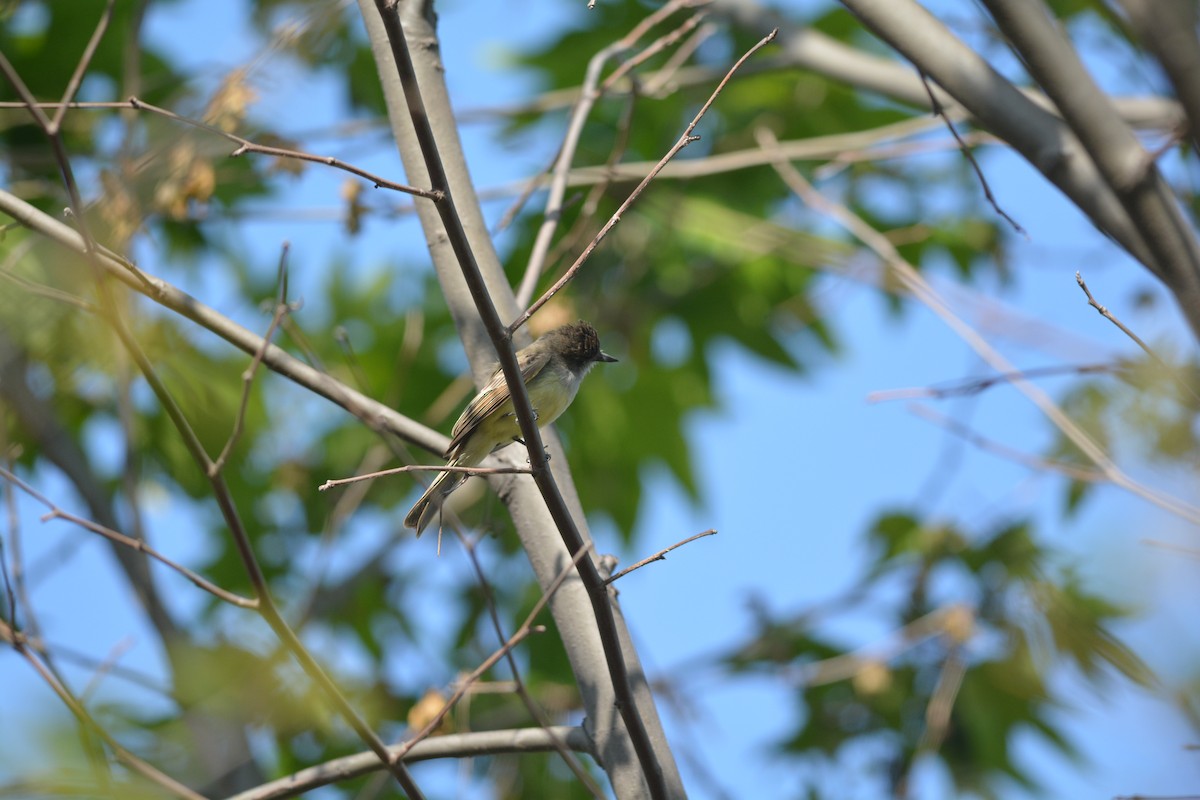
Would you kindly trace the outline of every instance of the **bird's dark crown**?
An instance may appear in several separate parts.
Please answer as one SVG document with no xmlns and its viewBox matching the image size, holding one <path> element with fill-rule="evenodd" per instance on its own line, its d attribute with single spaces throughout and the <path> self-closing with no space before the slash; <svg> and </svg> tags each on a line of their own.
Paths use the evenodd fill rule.
<svg viewBox="0 0 1200 800">
<path fill-rule="evenodd" d="M 547 334 L 562 338 L 564 346 L 562 352 L 563 356 L 570 361 L 579 364 L 585 364 L 599 359 L 601 351 L 598 335 L 593 326 L 582 320 L 559 327 Z"/>
</svg>

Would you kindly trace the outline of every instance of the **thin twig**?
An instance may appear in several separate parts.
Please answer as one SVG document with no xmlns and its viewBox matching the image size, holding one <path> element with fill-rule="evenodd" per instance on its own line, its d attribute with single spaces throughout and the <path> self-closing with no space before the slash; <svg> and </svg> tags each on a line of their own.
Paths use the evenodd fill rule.
<svg viewBox="0 0 1200 800">
<path fill-rule="evenodd" d="M 794 670 L 790 670 L 798 684 L 807 687 L 822 686 L 848 679 L 860 673 L 867 665 L 891 660 L 931 638 L 948 633 L 948 624 L 956 614 L 968 613 L 974 616 L 973 612 L 961 605 L 947 605 L 933 610 L 895 630 L 881 640 L 849 652 L 818 661 L 801 665 Z"/>
<path fill-rule="evenodd" d="M 866 397 L 867 403 L 875 403 L 906 399 L 925 398 L 942 399 L 978 394 L 997 385 L 1011 383 L 1018 380 L 1064 375 L 1081 375 L 1115 373 L 1122 369 L 1120 365 L 1109 363 L 1052 366 L 1017 371 L 1000 375 L 944 383 L 940 385 L 876 391 L 870 392 Z"/>
<path fill-rule="evenodd" d="M 927 752 L 936 752 L 944 740 L 949 727 L 951 713 L 967 668 L 961 645 L 957 645 L 952 648 L 943 665 L 935 688 L 926 707 L 925 726 L 917 750 Z"/>
<path fill-rule="evenodd" d="M 278 269 L 278 295 L 270 323 L 262 339 L 261 345 L 252 357 L 250 364 L 241 375 L 243 386 L 233 429 L 220 453 L 209 468 L 213 475 L 222 470 L 232 450 L 243 430 L 253 384 L 258 369 L 278 327 L 284 318 L 293 309 L 287 300 L 288 273 L 287 268 L 288 242 L 283 242 Z"/>
<path fill-rule="evenodd" d="M 175 796 L 187 800 L 205 800 L 203 796 L 183 785 L 126 749 L 96 721 L 70 690 L 53 675 L 25 643 L 23 635 L 13 630 L 5 623 L 0 620 L 0 637 L 9 641 L 14 649 L 28 662 L 83 726 L 103 740 L 116 758 L 130 769 Z"/>
<path fill-rule="evenodd" d="M 496 604 L 493 589 L 485 574 L 477 552 L 476 543 L 456 525 L 455 529 L 473 567 L 494 630 L 500 642 L 505 642 L 508 638 L 504 631 Z M 544 730 L 549 731 L 551 727 L 543 712 L 529 691 L 521 675 L 519 667 L 510 649 L 505 655 L 512 677 L 515 692 L 538 725 Z M 604 792 L 571 751 L 566 741 L 553 736 L 551 740 L 556 751 L 584 788 L 599 800 L 605 797 Z M 567 569 L 575 569 L 575 561 Z M 555 592 L 559 586 L 554 586 Z"/>
<path fill-rule="evenodd" d="M 1148 546 L 1166 550 L 1186 555 L 1195 558 L 1200 558 L 1200 549 L 1154 539 L 1142 538 L 1140 543 Z"/>
<path fill-rule="evenodd" d="M 318 491 L 324 491 L 337 486 L 397 474 L 413 472 L 453 472 L 471 475 L 517 474 L 533 474 L 533 469 L 526 467 L 467 467 L 443 465 L 408 465 L 364 474 L 341 479 L 331 479 L 318 486 Z"/>
<path fill-rule="evenodd" d="M 63 118 L 83 79 L 85 73 L 111 20 L 116 0 L 108 0 L 107 4 L 96 27 L 83 52 L 78 63 L 69 80 L 60 104 L 50 121 L 46 131 L 52 135 L 57 134 L 60 129 Z"/>
<path fill-rule="evenodd" d="M 603 582 L 607 585 L 612 583 L 633 571 L 656 561 L 665 560 L 666 554 L 697 539 L 716 534 L 717 529 L 709 529 L 678 542 L 610 576 Z"/>
<path fill-rule="evenodd" d="M 686 41 L 675 50 L 662 67 L 645 80 L 642 90 L 646 96 L 658 98 L 666 95 L 666 88 L 687 61 L 695 52 L 703 42 L 720 32 L 721 28 L 716 24 L 709 22 L 697 29 Z"/>
<path fill-rule="evenodd" d="M 942 297 L 915 268 L 902 257 L 890 241 L 847 207 L 831 200 L 816 190 L 799 171 L 785 159 L 779 157 L 774 165 L 782 180 L 809 205 L 834 219 L 879 256 L 905 289 L 934 313 L 994 369 L 1002 374 L 1016 371 L 1010 363 L 976 331 L 953 312 Z M 1152 489 L 1135 480 L 1122 471 L 1095 441 L 1077 424 L 1040 388 L 1024 380 L 1016 380 L 1012 383 L 1073 443 L 1103 472 L 1109 481 L 1194 524 L 1200 524 L 1200 508 L 1164 493 Z M 757 132 L 761 146 L 770 151 L 776 140 L 770 131 L 760 127 Z"/>
<path fill-rule="evenodd" d="M 588 232 L 600 202 L 611 186 L 611 181 L 607 179 L 593 184 L 584 200 L 580 212 L 572 229 L 560 239 L 546 259 L 550 263 L 557 263 L 565 253 L 573 252 L 585 236 L 591 236 Z M 622 112 L 616 126 L 616 136 L 605 165 L 613 170 L 624 157 L 632 130 L 634 113 L 636 108 L 638 96 L 637 92 L 630 92 L 627 96 Z M 524 298 L 524 303 L 520 294 L 517 299 L 518 306 L 523 305 L 532 299 L 531 295 Z"/>
<path fill-rule="evenodd" d="M 959 134 L 931 87 L 928 76 L 918 68 L 918 73 L 929 98 L 933 115 L 942 118 L 979 180 L 986 199 L 997 213 L 1004 219 L 1019 233 L 1029 239 L 1027 231 L 1006 212 L 1001 208 L 994 196 L 980 166 L 966 143 Z"/>
<path fill-rule="evenodd" d="M 470 686 L 514 648 L 531 634 L 545 632 L 546 627 L 538 626 L 520 628 L 497 650 L 468 675 L 460 681 L 455 691 L 440 710 L 432 716 L 429 722 L 410 739 L 402 744 L 394 753 L 394 758 L 403 759 L 416 744 L 425 739 L 437 728 L 448 713 L 467 691 Z"/>
<path fill-rule="evenodd" d="M 570 170 L 586 120 L 595 104 L 608 88 L 608 84 L 599 86 L 600 76 L 605 65 L 615 54 L 631 48 L 648 29 L 683 6 L 687 0 L 670 0 L 638 23 L 626 36 L 602 49 L 592 56 L 585 71 L 582 90 L 573 108 L 562 143 L 552 169 L 552 176 L 542 222 L 535 237 L 525 271 L 517 291 L 517 305 L 524 306 L 531 300 L 538 280 L 544 270 L 547 256 L 563 210 L 562 204 Z"/>
<path fill-rule="evenodd" d="M 522 628 L 531 625 L 570 574 L 573 568 L 578 566 L 584 560 L 586 555 L 594 548 L 594 542 L 587 542 L 573 555 L 570 563 L 565 566 L 547 588 L 531 610 L 522 624 Z"/>
<path fill-rule="evenodd" d="M 200 121 L 186 117 L 146 102 L 136 97 L 129 97 L 125 107 L 152 112 L 172 120 L 196 127 L 240 145 L 229 156 L 237 157 L 247 153 L 253 153 L 323 164 L 348 172 L 372 182 L 375 188 L 382 188 L 436 200 L 441 198 L 437 190 L 422 189 L 410 185 L 394 182 L 331 156 L 322 156 L 301 151 L 257 144 L 245 138 Z"/>
<path fill-rule="evenodd" d="M 700 23 L 706 18 L 707 12 L 702 11 L 694 14 L 674 29 L 662 35 L 648 45 L 636 55 L 626 60 L 606 78 L 600 89 L 601 94 L 607 93 L 623 78 L 639 65 L 676 43 L 685 36 L 698 27 Z"/>
<path fill-rule="evenodd" d="M 728 71 L 677 141 L 662 159 L 649 172 L 610 218 L 564 275 L 531 306 L 507 327 L 509 336 L 523 325 L 547 302 L 574 278 L 576 274 L 600 243 L 649 184 L 675 155 L 691 143 L 701 138 L 692 134 L 694 130 L 722 90 L 742 64 L 761 48 L 773 41 L 779 31 L 775 28 L 747 51 Z"/>
<path fill-rule="evenodd" d="M 427 737 L 437 728 L 448 713 L 467 691 L 469 687 L 517 645 L 532 633 L 540 633 L 546 631 L 544 626 L 534 626 L 534 621 L 565 580 L 572 574 L 579 563 L 591 550 L 593 544 L 587 543 L 574 556 L 569 563 L 565 565 L 519 627 L 504 643 L 501 647 L 466 677 L 459 681 L 453 694 L 445 702 L 440 710 L 430 718 L 424 727 L 399 749 L 400 758 L 418 742 Z"/>
<path fill-rule="evenodd" d="M 88 683 L 80 693 L 81 702 L 86 702 L 99 686 L 102 680 L 115 669 L 120 658 L 133 647 L 135 641 L 133 637 L 126 636 L 112 647 L 106 657 L 94 669 Z"/>
<path fill-rule="evenodd" d="M 50 643 L 39 637 L 35 637 L 23 631 L 18 631 L 0 629 L 0 641 L 11 644 L 13 635 L 21 636 L 26 646 L 35 652 L 44 660 L 53 649 L 55 659 L 89 669 L 96 670 L 103 665 L 104 661 L 57 642 L 51 647 Z M 180 703 L 180 698 L 172 694 L 171 688 L 160 683 L 153 677 L 134 669 L 114 664 L 108 670 L 110 674 L 148 691 L 153 692 L 172 702 Z"/>
<path fill-rule="evenodd" d="M 159 552 L 142 540 L 130 537 L 87 519 L 63 510 L 45 496 L 4 467 L 0 467 L 0 477 L 49 509 L 41 518 L 43 522 L 55 519 L 62 519 L 124 546 L 143 553 L 175 571 L 201 589 L 232 605 L 244 608 L 255 608 L 258 602 L 222 588 Z"/>
<path fill-rule="evenodd" d="M 1000 442 L 985 437 L 957 420 L 918 403 L 911 403 L 906 408 L 913 414 L 942 427 L 947 431 L 982 450 L 991 452 L 1003 458 L 1035 470 L 1056 472 L 1078 481 L 1097 483 L 1107 481 L 1107 476 L 1101 471 L 1037 456 L 1018 450 Z"/>
<path fill-rule="evenodd" d="M 1170 365 L 1163 359 L 1138 336 L 1124 324 L 1105 306 L 1097 302 L 1082 276 L 1080 271 L 1076 271 L 1076 281 L 1086 296 L 1089 304 L 1100 314 L 1111 322 L 1143 350 L 1151 359 L 1171 376 L 1176 383 L 1194 399 L 1200 402 L 1200 394 L 1185 380 L 1179 376 L 1177 369 Z"/>
</svg>

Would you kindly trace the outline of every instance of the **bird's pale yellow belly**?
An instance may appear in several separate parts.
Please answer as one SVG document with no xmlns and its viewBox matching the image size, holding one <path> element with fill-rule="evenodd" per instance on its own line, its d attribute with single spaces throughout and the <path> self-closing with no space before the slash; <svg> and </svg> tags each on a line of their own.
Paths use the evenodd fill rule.
<svg viewBox="0 0 1200 800">
<path fill-rule="evenodd" d="M 461 463 L 479 463 L 492 452 L 522 436 L 511 399 L 479 424 L 477 431 L 469 437 Z M 554 375 L 543 372 L 535 377 L 531 383 L 526 385 L 532 405 L 536 413 L 538 428 L 543 428 L 556 420 L 574 399 L 575 391 L 568 391 Z M 577 391 L 578 381 L 571 388 Z"/>
</svg>

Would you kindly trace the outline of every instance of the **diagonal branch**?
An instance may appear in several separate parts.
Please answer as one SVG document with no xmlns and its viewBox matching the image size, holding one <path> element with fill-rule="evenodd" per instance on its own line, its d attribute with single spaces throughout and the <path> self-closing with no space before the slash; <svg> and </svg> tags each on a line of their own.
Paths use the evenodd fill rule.
<svg viewBox="0 0 1200 800">
<path fill-rule="evenodd" d="M 981 336 L 951 310 L 945 301 L 913 266 L 905 260 L 889 240 L 846 207 L 828 199 L 814 188 L 797 169 L 783 158 L 774 165 L 782 180 L 808 205 L 832 218 L 881 258 L 905 289 L 934 313 L 996 371 L 1006 374 L 1016 373 L 1015 368 Z M 1014 379 L 1013 386 L 1025 395 L 1057 428 L 1096 465 L 1109 481 L 1188 521 L 1200 524 L 1200 508 L 1174 497 L 1152 489 L 1130 477 L 1118 467 L 1107 453 L 1056 404 L 1041 388 L 1023 379 Z M 758 129 L 759 143 L 766 149 L 772 148 L 773 135 L 764 129 Z"/>
<path fill-rule="evenodd" d="M 777 30 L 773 30 L 747 51 L 727 72 L 676 142 L 642 180 L 610 218 L 563 276 L 532 305 L 507 327 L 509 336 L 527 322 L 534 314 L 572 279 L 605 237 L 663 168 L 685 147 L 700 138 L 692 133 L 725 86 L 745 61 L 776 37 Z"/>
<path fill-rule="evenodd" d="M 544 270 L 546 259 L 563 210 L 563 200 L 571 167 L 586 120 L 595 104 L 609 87 L 612 78 L 601 87 L 600 78 L 603 68 L 614 55 L 632 47 L 649 26 L 688 4 L 690 0 L 671 0 L 642 21 L 628 34 L 592 56 L 586 69 L 582 89 L 571 113 L 564 139 L 552 170 L 552 176 L 542 222 L 535 237 L 525 272 L 517 292 L 518 305 L 527 305 L 532 298 L 538 279 Z"/>
<path fill-rule="evenodd" d="M 8 641 L 18 654 L 25 658 L 39 675 L 58 696 L 80 723 L 103 740 L 117 759 L 131 770 L 160 787 L 172 796 L 189 800 L 204 800 L 203 796 L 185 786 L 127 750 L 107 731 L 93 717 L 67 687 L 56 678 L 27 646 L 22 635 L 0 620 L 0 639 Z"/>
<path fill-rule="evenodd" d="M 62 510 L 48 498 L 26 483 L 5 467 L 0 467 L 0 477 L 49 509 L 41 520 L 61 519 L 154 559 L 178 573 L 201 589 L 230 604 L 244 608 L 255 608 L 258 602 L 222 588 L 202 576 L 159 552 L 142 540 L 121 533 L 101 524 Z"/>
<path fill-rule="evenodd" d="M 186 117 L 148 103 L 136 97 L 130 97 L 126 106 L 136 109 L 148 111 L 172 120 L 190 125 L 226 139 L 239 145 L 229 156 L 238 157 L 246 153 L 253 153 L 323 164 L 345 171 L 372 182 L 375 188 L 383 188 L 420 197 L 438 199 L 438 192 L 391 181 L 334 157 L 318 155 L 301 151 L 258 144 L 245 138 L 200 121 Z"/>
<path fill-rule="evenodd" d="M 872 31 L 907 59 L 975 117 L 978 123 L 1005 141 L 1061 190 L 1102 230 L 1161 278 L 1164 269 L 1074 133 L 1059 117 L 1020 91 L 914 0 L 841 0 Z M 1200 309 L 1193 314 L 1193 327 L 1200 330 Z"/>
<path fill-rule="evenodd" d="M 199 325 L 252 356 L 262 350 L 262 363 L 273 371 L 341 407 L 370 425 L 436 452 L 444 451 L 448 438 L 407 417 L 295 357 L 276 345 L 268 343 L 265 349 L 263 338 L 174 286 L 141 270 L 129 260 L 98 246 L 95 260 L 105 272 L 148 298 Z M 80 233 L 6 191 L 0 189 L 0 211 L 10 216 L 22 225 L 81 255 L 88 251 Z"/>
<path fill-rule="evenodd" d="M 254 591 L 259 613 L 309 677 L 331 701 L 342 717 L 377 756 L 411 800 L 421 800 L 424 796 L 403 764 L 392 758 L 383 742 L 354 708 L 332 679 L 320 665 L 283 618 L 272 597 L 268 584 L 236 507 L 233 497 L 221 473 L 217 471 L 199 439 L 137 342 L 119 318 L 113 318 L 113 327 L 183 440 L 186 449 L 205 475 Z"/>
<path fill-rule="evenodd" d="M 60 104 L 56 110 L 46 129 L 50 135 L 55 135 L 61 129 L 61 125 L 66 112 L 78 90 L 88 67 L 111 20 L 115 5 L 115 0 L 108 0 L 107 4 L 88 43 L 85 48 L 75 69 L 69 79 Z"/>
</svg>

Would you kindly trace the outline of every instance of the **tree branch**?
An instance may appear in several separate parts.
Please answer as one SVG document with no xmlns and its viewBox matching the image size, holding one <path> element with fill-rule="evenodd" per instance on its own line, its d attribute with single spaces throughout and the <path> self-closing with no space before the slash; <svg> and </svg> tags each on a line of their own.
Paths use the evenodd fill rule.
<svg viewBox="0 0 1200 800">
<path fill-rule="evenodd" d="M 556 726 L 548 728 L 531 728 L 451 734 L 426 739 L 413 746 L 403 757 L 406 763 L 445 758 L 459 759 L 501 754 L 547 752 L 554 750 L 556 741 L 577 752 L 592 753 L 590 736 L 580 727 Z M 281 800 L 299 796 L 323 786 L 358 777 L 379 770 L 382 764 L 373 752 L 364 752 L 329 761 L 300 771 L 233 796 L 226 800 Z M 395 745 L 388 750 L 396 752 L 404 745 Z"/>
<path fill-rule="evenodd" d="M 989 130 L 1010 145 L 1062 191 L 1100 228 L 1163 280 L 1167 274 L 1118 199 L 1072 130 L 1058 117 L 1025 95 L 955 36 L 941 22 L 912 0 L 841 0 L 865 25 L 933 80 Z M 1192 311 L 1186 311 L 1194 329 L 1200 331 L 1200 304 Z"/>
<path fill-rule="evenodd" d="M 1152 260 L 1189 320 L 1196 335 L 1200 337 L 1200 247 L 1190 225 L 1180 211 L 1176 198 L 1131 129 L 1121 120 L 1107 95 L 1092 79 L 1069 40 L 1040 0 L 983 0 L 999 26 L 1022 57 L 1030 73 L 1052 99 L 1098 169 L 1101 176 L 1123 206 L 1149 250 Z"/>
<path fill-rule="evenodd" d="M 264 344 L 264 339 L 172 285 L 143 271 L 129 260 L 98 246 L 95 260 L 105 272 L 143 295 L 208 330 L 251 356 L 262 350 L 262 363 L 278 374 L 340 406 L 372 427 L 391 433 L 431 451 L 440 452 L 450 442 L 447 437 L 402 415 L 393 409 L 353 389 L 345 384 L 296 358 L 274 344 Z M 0 188 L 0 210 L 25 226 L 80 254 L 87 253 L 83 239 L 78 232 Z"/>
</svg>

